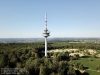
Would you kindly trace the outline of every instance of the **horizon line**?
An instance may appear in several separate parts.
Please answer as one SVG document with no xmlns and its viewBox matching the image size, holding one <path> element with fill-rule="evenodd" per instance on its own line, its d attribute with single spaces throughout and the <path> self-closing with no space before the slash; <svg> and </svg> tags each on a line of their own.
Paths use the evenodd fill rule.
<svg viewBox="0 0 100 75">
<path fill-rule="evenodd" d="M 100 38 L 100 37 L 48 37 L 51 38 Z M 45 38 L 43 37 L 4 37 L 5 39 L 8 38 Z M 2 39 L 1 37 L 0 39 Z"/>
</svg>

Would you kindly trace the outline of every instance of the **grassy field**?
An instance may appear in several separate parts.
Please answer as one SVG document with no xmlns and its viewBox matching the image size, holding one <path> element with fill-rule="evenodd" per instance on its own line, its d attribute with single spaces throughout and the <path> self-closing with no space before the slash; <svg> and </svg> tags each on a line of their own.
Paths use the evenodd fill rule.
<svg viewBox="0 0 100 75">
<path fill-rule="evenodd" d="M 99 72 L 88 70 L 85 71 L 89 73 L 89 75 L 100 75 L 100 72 Z"/>
<path fill-rule="evenodd" d="M 83 57 L 78 60 L 73 60 L 71 63 L 75 62 L 80 63 L 81 63 L 86 67 L 89 69 L 85 69 L 87 70 L 85 71 L 89 73 L 89 75 L 100 75 L 100 72 L 97 72 L 96 69 L 97 66 L 100 65 L 100 58 L 94 58 L 91 56 L 85 56 L 87 57 Z"/>
</svg>

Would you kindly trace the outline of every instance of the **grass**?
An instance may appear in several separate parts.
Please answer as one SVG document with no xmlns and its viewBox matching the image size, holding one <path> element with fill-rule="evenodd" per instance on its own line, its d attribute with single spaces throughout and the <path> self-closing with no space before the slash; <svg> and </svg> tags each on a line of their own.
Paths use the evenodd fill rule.
<svg viewBox="0 0 100 75">
<path fill-rule="evenodd" d="M 89 73 L 89 75 L 100 75 L 100 72 L 99 72 L 88 70 L 85 71 Z"/>
<path fill-rule="evenodd" d="M 82 63 L 85 67 L 89 67 L 88 68 L 86 71 L 87 73 L 88 71 L 89 75 L 100 75 L 100 72 L 97 72 L 96 69 L 97 66 L 100 65 L 100 58 L 94 58 L 91 56 L 88 56 L 81 58 L 78 60 L 73 60 L 71 63 L 75 62 L 80 63 Z"/>
</svg>

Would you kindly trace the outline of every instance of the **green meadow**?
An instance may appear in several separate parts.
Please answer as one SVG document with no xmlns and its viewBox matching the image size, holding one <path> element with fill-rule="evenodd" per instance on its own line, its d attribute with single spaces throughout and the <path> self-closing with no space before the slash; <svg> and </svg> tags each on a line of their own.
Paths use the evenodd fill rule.
<svg viewBox="0 0 100 75">
<path fill-rule="evenodd" d="M 72 60 L 71 63 L 75 62 L 80 63 L 81 63 L 85 66 L 83 67 L 87 67 L 87 69 L 84 69 L 86 70 L 84 71 L 89 73 L 89 75 L 100 75 L 100 72 L 97 72 L 96 68 L 99 64 L 100 66 L 100 58 L 95 58 L 92 56 L 87 56 L 83 57 L 78 59 L 80 60 Z"/>
<path fill-rule="evenodd" d="M 99 72 L 88 70 L 85 71 L 89 73 L 89 75 L 100 75 L 100 72 Z"/>
</svg>

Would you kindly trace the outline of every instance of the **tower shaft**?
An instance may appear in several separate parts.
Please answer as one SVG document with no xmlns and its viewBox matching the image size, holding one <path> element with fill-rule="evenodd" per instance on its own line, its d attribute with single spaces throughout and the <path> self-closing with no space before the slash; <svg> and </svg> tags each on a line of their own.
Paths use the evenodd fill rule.
<svg viewBox="0 0 100 75">
<path fill-rule="evenodd" d="M 47 57 L 47 37 L 45 37 L 45 57 Z"/>
</svg>

